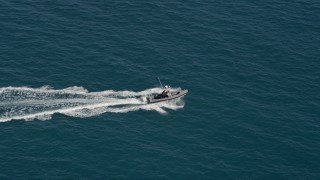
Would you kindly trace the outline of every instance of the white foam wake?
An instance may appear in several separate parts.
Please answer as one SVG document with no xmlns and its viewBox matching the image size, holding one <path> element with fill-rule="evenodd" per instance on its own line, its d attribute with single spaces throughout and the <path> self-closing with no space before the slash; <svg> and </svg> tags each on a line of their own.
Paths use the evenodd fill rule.
<svg viewBox="0 0 320 180">
<path fill-rule="evenodd" d="M 89 92 L 82 87 L 70 87 L 65 89 L 57 90 L 54 89 L 49 86 L 44 86 L 40 88 L 20 87 L 10 87 L 0 88 L 0 122 L 4 122 L 16 119 L 32 120 L 35 119 L 45 120 L 50 119 L 53 114 L 58 113 L 76 117 L 85 117 L 96 116 L 106 112 L 121 113 L 125 113 L 130 111 L 145 110 L 154 110 L 160 113 L 166 113 L 166 109 L 170 109 L 175 110 L 184 107 L 183 100 L 179 99 L 153 104 L 146 104 L 146 102 L 141 100 L 145 96 L 150 93 L 157 93 L 162 92 L 160 88 L 147 89 L 139 92 L 129 91 L 120 91 L 108 90 L 100 92 Z"/>
</svg>

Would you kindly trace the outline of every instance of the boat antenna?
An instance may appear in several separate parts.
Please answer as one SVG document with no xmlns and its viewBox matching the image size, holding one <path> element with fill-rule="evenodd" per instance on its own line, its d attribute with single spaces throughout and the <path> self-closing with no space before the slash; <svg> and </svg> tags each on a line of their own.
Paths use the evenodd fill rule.
<svg viewBox="0 0 320 180">
<path fill-rule="evenodd" d="M 158 78 L 159 82 L 161 86 L 162 89 L 163 87 L 159 77 Z"/>
</svg>

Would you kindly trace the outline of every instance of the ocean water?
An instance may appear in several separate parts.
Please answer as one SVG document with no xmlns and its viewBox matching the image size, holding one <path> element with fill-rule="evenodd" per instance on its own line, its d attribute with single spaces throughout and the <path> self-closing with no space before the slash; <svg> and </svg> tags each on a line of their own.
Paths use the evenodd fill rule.
<svg viewBox="0 0 320 180">
<path fill-rule="evenodd" d="M 84 1 L 80 0 L 60 1 L 20 1 L 10 0 L 0 2 L 0 179 L 193 179 L 319 179 L 320 155 L 320 97 L 320 2 L 315 0 L 270 1 L 206 1 L 173 0 L 169 1 L 150 0 L 126 1 Z M 151 105 L 144 104 L 140 99 L 149 93 L 161 91 L 156 77 L 175 88 L 189 89 L 189 93 L 183 99 Z"/>
</svg>

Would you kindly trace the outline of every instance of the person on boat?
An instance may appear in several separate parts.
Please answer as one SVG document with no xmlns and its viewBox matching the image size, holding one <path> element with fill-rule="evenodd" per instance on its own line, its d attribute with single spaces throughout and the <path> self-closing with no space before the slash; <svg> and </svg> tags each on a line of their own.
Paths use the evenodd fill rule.
<svg viewBox="0 0 320 180">
<path fill-rule="evenodd" d="M 168 95 L 167 95 L 169 92 L 169 90 L 168 90 L 164 92 L 163 97 L 164 98 L 168 97 Z"/>
<path fill-rule="evenodd" d="M 166 93 L 166 89 L 165 91 L 164 89 L 160 95 L 160 98 L 164 98 Z"/>
<path fill-rule="evenodd" d="M 165 90 L 163 90 L 162 93 L 156 96 L 156 99 L 165 98 L 169 96 L 167 95 L 169 91 Z"/>
<path fill-rule="evenodd" d="M 165 89 L 163 92 L 162 90 L 162 93 L 157 95 L 153 98 L 158 99 L 164 98 L 166 91 Z"/>
</svg>

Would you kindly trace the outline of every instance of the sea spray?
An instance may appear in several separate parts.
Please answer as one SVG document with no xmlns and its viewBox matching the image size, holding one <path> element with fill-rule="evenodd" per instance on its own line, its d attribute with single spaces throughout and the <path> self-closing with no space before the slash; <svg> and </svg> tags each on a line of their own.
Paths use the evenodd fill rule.
<svg viewBox="0 0 320 180">
<path fill-rule="evenodd" d="M 56 90 L 49 86 L 44 86 L 40 88 L 20 87 L 10 87 L 0 88 L 0 122 L 9 121 L 15 119 L 33 120 L 34 119 L 46 120 L 51 119 L 52 115 L 56 113 L 64 114 L 70 116 L 85 118 L 85 117 L 96 116 L 106 112 L 119 113 L 125 113 L 130 111 L 145 110 L 153 110 L 163 114 L 165 114 L 167 109 L 175 110 L 184 107 L 184 105 L 180 99 L 153 104 L 148 104 L 143 100 L 149 93 L 160 93 L 162 89 L 158 88 L 147 89 L 139 92 L 129 91 L 121 91 L 107 90 L 100 92 L 89 92 L 85 88 L 76 86 L 58 90 Z"/>
</svg>

